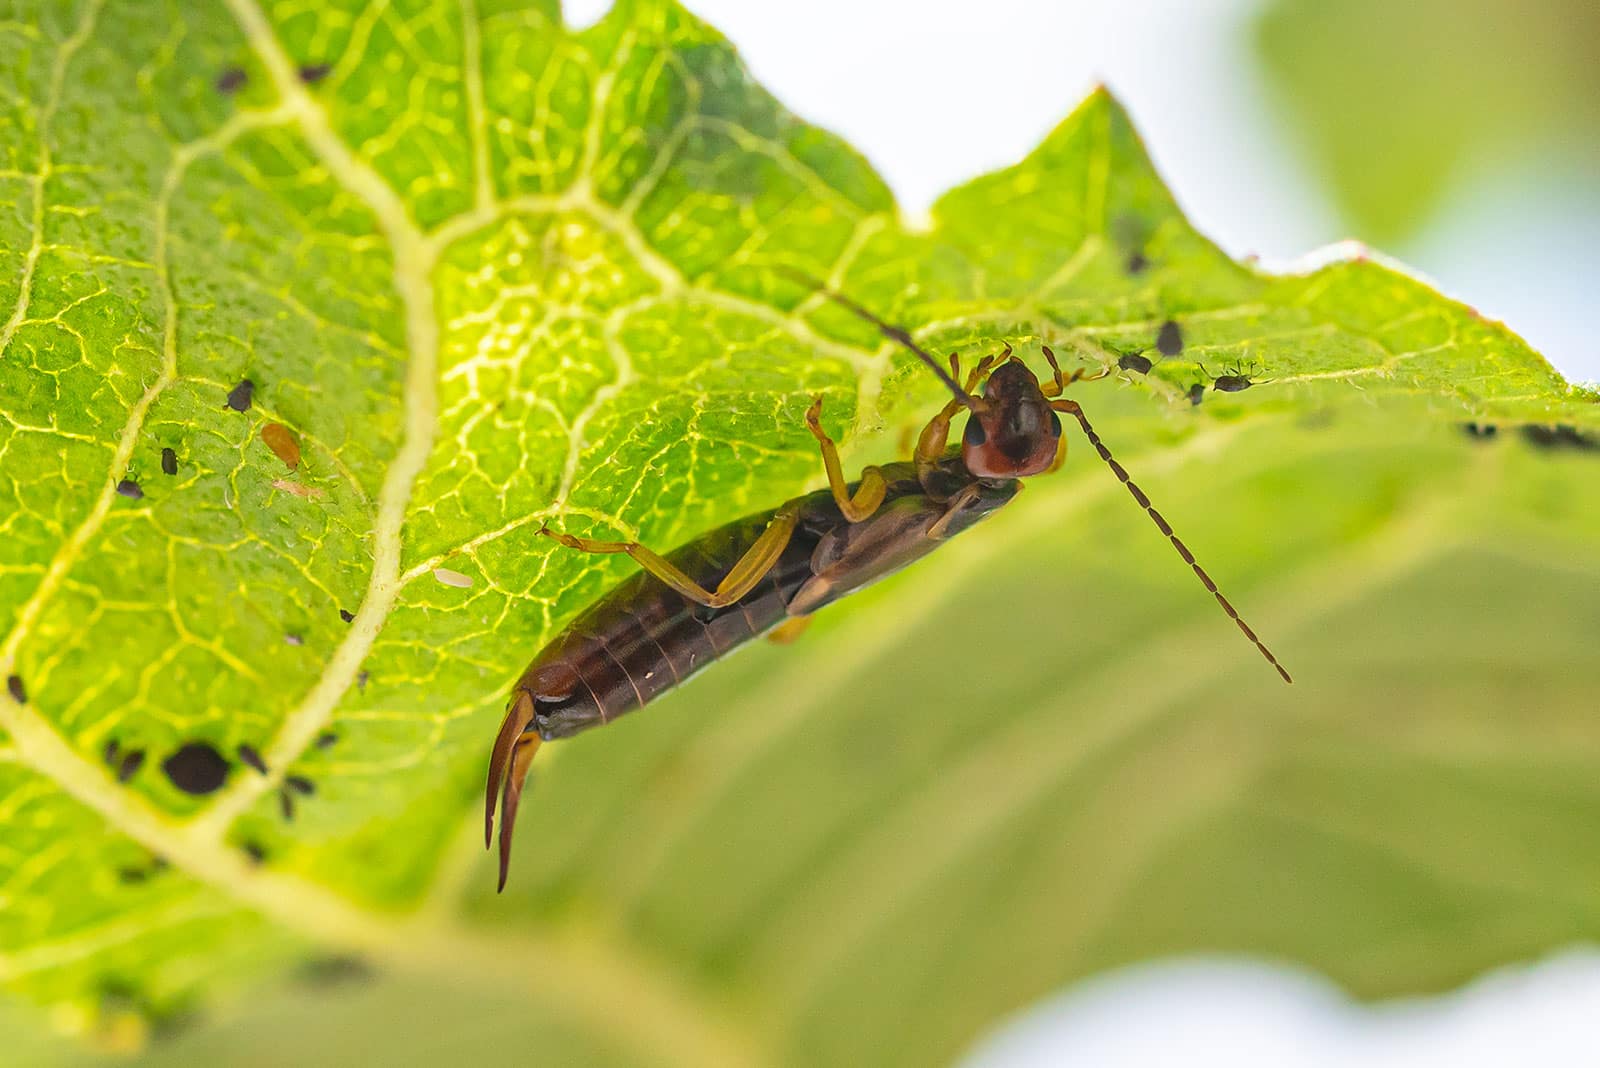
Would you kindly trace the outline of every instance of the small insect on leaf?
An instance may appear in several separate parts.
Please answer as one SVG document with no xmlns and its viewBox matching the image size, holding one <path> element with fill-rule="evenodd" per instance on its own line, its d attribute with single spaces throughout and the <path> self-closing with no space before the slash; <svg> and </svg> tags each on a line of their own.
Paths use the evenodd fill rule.
<svg viewBox="0 0 1600 1068">
<path fill-rule="evenodd" d="M 253 402 L 254 382 L 247 378 L 237 383 L 227 395 L 226 406 L 237 412 L 245 412 L 251 409 Z"/>
<path fill-rule="evenodd" d="M 162 762 L 162 769 L 174 786 L 186 793 L 198 796 L 213 793 L 224 784 L 230 769 L 228 762 L 213 746 L 204 742 L 191 742 L 185 744 Z"/>
<path fill-rule="evenodd" d="M 339 734 L 333 731 L 325 731 L 316 738 L 315 743 L 316 748 L 323 750 L 330 748 L 339 742 Z"/>
<path fill-rule="evenodd" d="M 1203 401 L 1206 386 L 1202 383 L 1194 383 L 1187 392 L 1187 397 L 1192 406 L 1197 406 Z"/>
<path fill-rule="evenodd" d="M 331 71 L 331 65 L 324 63 L 318 63 L 304 65 L 298 68 L 298 76 L 303 83 L 309 85 L 318 83 L 325 78 Z"/>
<path fill-rule="evenodd" d="M 1118 361 L 1118 367 L 1123 370 L 1131 371 L 1141 375 L 1147 374 L 1151 369 L 1153 365 L 1151 360 L 1141 354 L 1131 353 L 1122 355 Z"/>
<path fill-rule="evenodd" d="M 355 614 L 346 609 L 341 608 L 339 611 L 339 615 L 342 621 L 349 624 L 355 620 Z"/>
<path fill-rule="evenodd" d="M 136 500 L 144 498 L 144 494 L 138 482 L 131 479 L 123 479 L 116 485 L 116 492 L 123 497 Z"/>
<path fill-rule="evenodd" d="M 145 761 L 145 752 L 141 750 L 133 750 L 122 754 L 120 762 L 116 770 L 116 777 L 119 783 L 127 785 L 142 767 Z"/>
<path fill-rule="evenodd" d="M 325 497 L 325 491 L 318 487 L 308 486 L 285 479 L 275 479 L 269 484 L 275 489 L 292 494 L 303 499 L 315 500 Z"/>
<path fill-rule="evenodd" d="M 162 449 L 161 458 L 161 468 L 164 474 L 171 476 L 176 475 L 178 470 L 178 458 L 174 449 L 167 447 Z"/>
<path fill-rule="evenodd" d="M 454 570 L 440 567 L 433 570 L 433 575 L 437 581 L 444 585 L 456 588 L 469 588 L 474 584 L 471 577 Z"/>
<path fill-rule="evenodd" d="M 316 793 L 315 785 L 311 780 L 303 776 L 295 775 L 289 775 L 284 780 L 285 787 L 304 796 L 312 796 Z"/>
<path fill-rule="evenodd" d="M 271 450 L 291 471 L 297 469 L 301 459 L 301 449 L 292 432 L 280 423 L 269 423 L 264 426 L 260 433 L 261 439 Z"/>
<path fill-rule="evenodd" d="M 230 95 L 236 92 L 246 84 L 248 77 L 244 69 L 237 67 L 228 67 L 219 73 L 214 83 L 216 91 L 224 95 Z"/>
<path fill-rule="evenodd" d="M 27 696 L 23 681 L 19 675 L 12 674 L 7 677 L 7 689 L 12 699 L 19 705 L 27 703 Z"/>
<path fill-rule="evenodd" d="M 1184 345 L 1181 329 L 1177 322 L 1169 319 L 1162 324 L 1157 335 L 1156 346 L 1161 355 L 1171 357 L 1182 353 Z"/>
<path fill-rule="evenodd" d="M 1460 425 L 1462 430 L 1468 437 L 1481 441 L 1491 440 L 1498 435 L 1498 425 L 1491 423 L 1467 422 Z"/>
</svg>

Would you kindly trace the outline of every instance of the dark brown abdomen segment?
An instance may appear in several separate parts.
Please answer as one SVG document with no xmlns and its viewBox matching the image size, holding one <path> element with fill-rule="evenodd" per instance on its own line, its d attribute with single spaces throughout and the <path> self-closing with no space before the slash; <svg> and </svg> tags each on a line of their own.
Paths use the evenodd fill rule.
<svg viewBox="0 0 1600 1068">
<path fill-rule="evenodd" d="M 548 741 L 608 722 L 636 709 L 744 643 L 787 619 L 787 606 L 797 590 L 812 576 L 811 560 L 820 537 L 842 520 L 826 490 L 803 499 L 800 523 L 776 565 L 752 592 L 735 604 L 718 610 L 695 604 L 644 571 L 621 582 L 576 619 L 534 659 L 518 684 L 536 698 L 534 728 Z M 741 518 L 667 555 L 669 560 L 708 589 L 713 589 L 768 525 L 774 512 Z M 579 683 L 566 695 L 540 693 L 542 679 L 572 677 L 562 667 L 574 673 Z"/>
</svg>

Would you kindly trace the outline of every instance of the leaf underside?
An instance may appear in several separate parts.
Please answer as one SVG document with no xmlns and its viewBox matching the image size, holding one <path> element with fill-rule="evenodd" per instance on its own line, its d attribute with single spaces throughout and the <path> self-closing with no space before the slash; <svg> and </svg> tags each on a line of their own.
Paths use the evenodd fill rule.
<svg viewBox="0 0 1600 1068">
<path fill-rule="evenodd" d="M 1303 960 L 1367 996 L 1440 988 L 1494 964 L 1599 933 L 1594 644 L 1600 600 L 1600 409 L 1507 330 L 1382 263 L 1360 258 L 1281 278 L 1230 260 L 1186 223 L 1115 100 L 1097 91 L 1019 164 L 948 193 L 925 231 L 910 231 L 864 159 L 771 100 L 720 36 L 672 4 L 628 1 L 579 33 L 548 3 L 125 3 L 25 3 L 0 30 L 0 668 L 14 681 L 0 705 L 0 983 L 65 1026 L 123 1046 L 208 1008 L 221 1014 L 151 1055 L 178 1063 L 253 1026 L 238 994 L 378 967 L 378 994 L 308 999 L 284 1049 L 337 1062 L 337 1035 L 371 1015 L 363 1056 L 418 1057 L 413 1010 L 474 990 L 434 1041 L 533 1044 L 553 1063 L 925 1063 L 951 1055 L 996 1018 L 1072 978 L 1151 955 L 1217 949 Z M 541 522 L 668 546 L 817 484 L 821 470 L 801 414 L 814 393 L 858 460 L 886 459 L 939 399 L 938 383 L 862 325 L 772 271 L 779 264 L 824 277 L 939 350 L 983 354 L 1007 339 L 1037 368 L 1041 342 L 1091 371 L 1141 352 L 1156 363 L 1073 388 L 1100 432 L 1298 678 L 1290 691 L 1257 661 L 1087 448 L 984 529 L 829 615 L 798 646 L 750 650 L 633 719 L 541 754 L 507 896 L 495 898 L 470 817 L 507 685 L 541 643 L 631 566 L 556 550 L 534 535 Z M 1222 374 L 1254 376 L 1246 391 L 1189 393 Z M 1165 321 L 1178 323 L 1184 351 L 1156 359 Z"/>
</svg>

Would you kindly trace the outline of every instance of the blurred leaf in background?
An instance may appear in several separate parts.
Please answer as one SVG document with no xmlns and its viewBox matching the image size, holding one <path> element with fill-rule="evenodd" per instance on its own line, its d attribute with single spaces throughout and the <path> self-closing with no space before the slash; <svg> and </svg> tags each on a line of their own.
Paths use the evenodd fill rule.
<svg viewBox="0 0 1600 1068">
<path fill-rule="evenodd" d="M 1219 947 L 1303 960 L 1366 996 L 1439 988 L 1498 962 L 1599 933 L 1600 732 L 1591 709 L 1600 584 L 1600 409 L 1509 331 L 1384 265 L 1357 259 L 1282 278 L 1231 261 L 1184 220 L 1118 103 L 1097 91 L 1021 162 L 948 193 L 925 233 L 903 227 L 887 188 L 849 146 L 793 117 L 751 80 L 727 41 L 672 3 L 637 0 L 574 32 L 551 3 L 183 4 L 166 20 L 129 1 L 36 6 L 0 26 L 7 56 L 0 399 L 6 538 L 0 541 L 0 972 L 18 1028 L 59 1027 L 160 1063 L 420 1063 L 517 1049 L 559 1064 L 923 1064 L 949 1057 L 1002 1014 L 1075 977 L 1148 956 Z M 801 416 L 815 391 L 858 462 L 883 458 L 940 397 L 939 384 L 861 323 L 775 274 L 775 264 L 821 274 L 944 352 L 1056 346 L 1074 367 L 1117 371 L 1077 392 L 1101 432 L 1300 679 L 1292 691 L 1255 657 L 1089 449 L 985 527 L 824 618 L 798 646 L 750 649 L 643 713 L 541 754 L 506 896 L 480 861 L 482 769 L 508 684 L 534 651 L 631 565 L 550 549 L 541 519 L 670 546 L 817 483 L 820 463 Z M 1253 370 L 1259 384 L 1228 394 L 1207 384 Z"/>
<path fill-rule="evenodd" d="M 1377 0 L 1270 0 L 1257 23 L 1257 44 L 1286 121 L 1331 187 L 1338 205 L 1361 239 L 1393 245 L 1422 231 L 1450 193 L 1475 178 L 1516 168 L 1573 173 L 1600 196 L 1600 6 L 1586 0 L 1541 0 L 1523 5 L 1493 0 L 1417 0 L 1403 4 Z"/>
</svg>

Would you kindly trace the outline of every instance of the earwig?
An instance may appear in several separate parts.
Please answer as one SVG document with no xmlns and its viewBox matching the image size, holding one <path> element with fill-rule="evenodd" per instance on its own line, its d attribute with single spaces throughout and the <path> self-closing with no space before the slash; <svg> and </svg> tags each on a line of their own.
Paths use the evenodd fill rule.
<svg viewBox="0 0 1600 1068">
<path fill-rule="evenodd" d="M 1287 683 L 1291 676 L 1243 619 L 1098 435 L 1081 405 L 1062 396 L 1067 386 L 1086 377 L 1083 369 L 1064 375 L 1050 347 L 1041 348 L 1053 374 L 1043 383 L 1007 345 L 998 355 L 983 357 L 963 379 L 958 356 L 951 355 L 948 371 L 904 329 L 890 324 L 847 297 L 797 271 L 783 272 L 869 324 L 932 370 L 952 396 L 923 428 L 908 461 L 867 467 L 856 481 L 847 483 L 835 444 L 821 425 L 822 397 L 816 397 L 804 417 L 818 445 L 829 486 L 721 527 L 663 556 L 639 543 L 589 539 L 542 527 L 538 533 L 575 552 L 630 555 L 641 567 L 582 613 L 539 652 L 515 684 L 489 760 L 485 801 L 485 846 L 494 846 L 498 808 L 499 889 L 506 885 L 514 827 L 530 766 L 541 745 L 604 724 L 647 703 L 745 642 L 768 632 L 792 634 L 816 611 L 919 559 L 1002 508 L 1018 494 L 1022 480 L 1060 468 L 1067 452 L 1060 415 L 1071 416 L 1101 458 L 1243 634 Z M 968 416 L 957 446 L 949 446 L 953 420 L 965 410 Z"/>
</svg>

